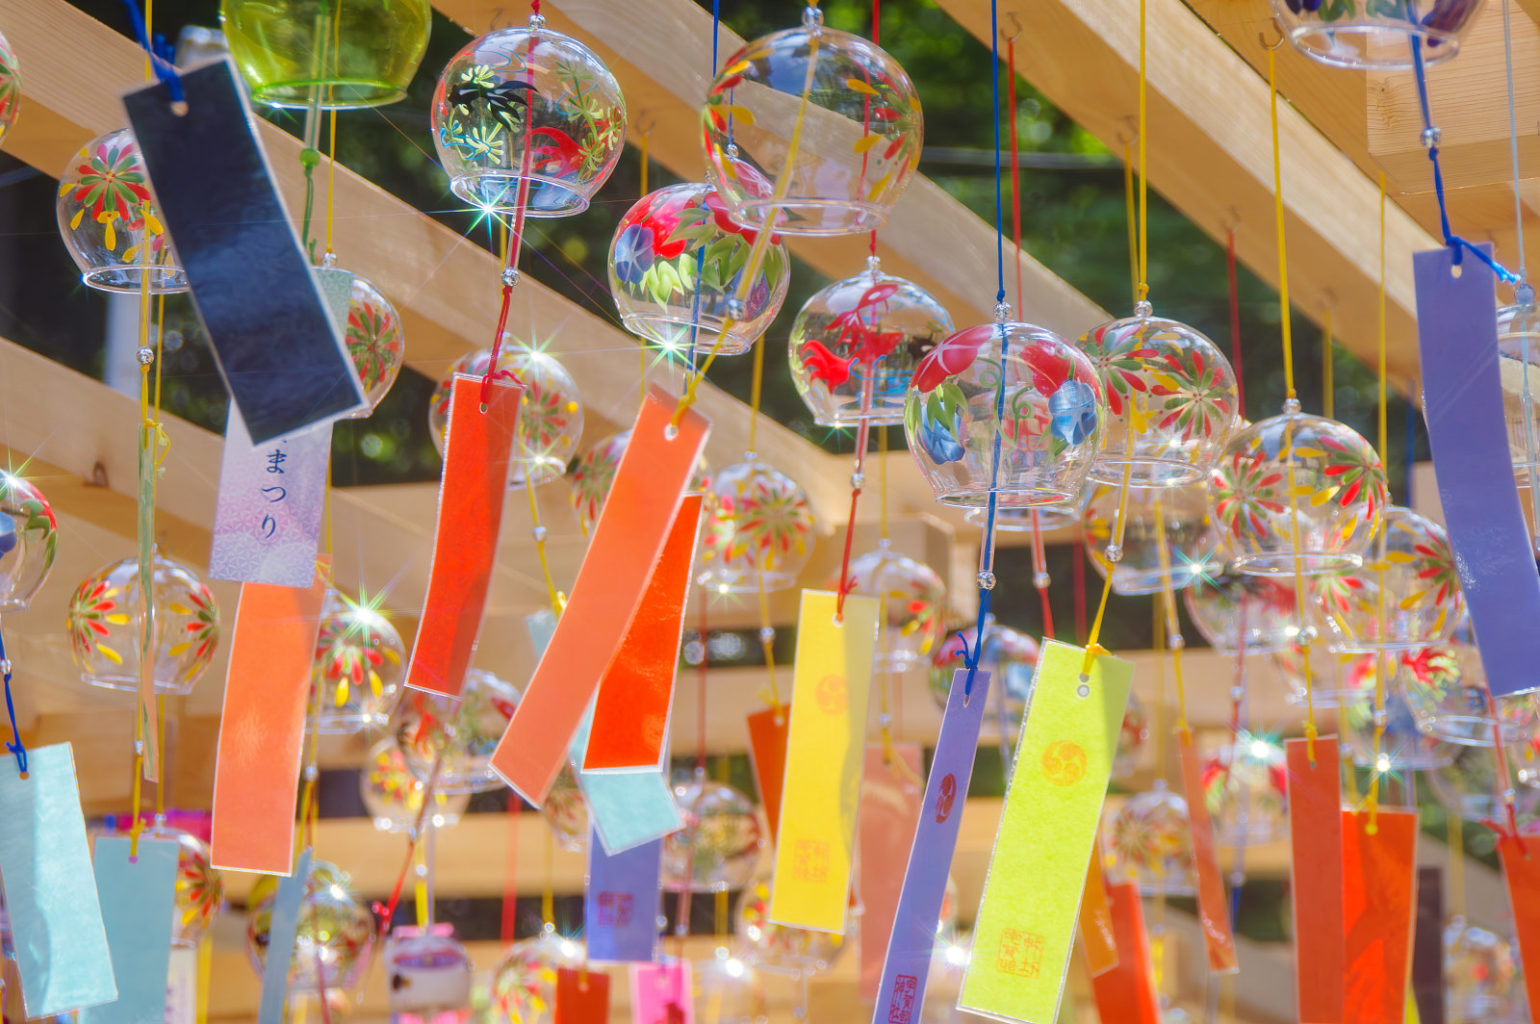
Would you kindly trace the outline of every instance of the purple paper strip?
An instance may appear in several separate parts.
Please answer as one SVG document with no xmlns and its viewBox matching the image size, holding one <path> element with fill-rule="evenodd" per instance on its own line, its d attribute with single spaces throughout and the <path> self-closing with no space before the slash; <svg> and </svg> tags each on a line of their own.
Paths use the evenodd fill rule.
<svg viewBox="0 0 1540 1024">
<path fill-rule="evenodd" d="M 293 587 L 309 587 L 313 581 L 324 506 L 332 433 L 331 423 L 325 423 L 254 446 L 236 409 L 232 406 L 227 423 L 210 561 L 210 576 L 219 579 Z"/>
<path fill-rule="evenodd" d="M 588 883 L 585 892 L 585 925 L 588 956 L 594 960 L 604 962 L 649 962 L 653 960 L 658 932 L 657 924 L 662 840 L 654 840 L 613 855 L 607 854 L 596 833 L 591 833 L 589 845 Z"/>
<path fill-rule="evenodd" d="M 1494 274 L 1482 261 L 1471 258 L 1461 261 L 1459 276 L 1454 276 L 1451 249 L 1413 254 L 1425 413 L 1446 525 L 1491 692 L 1499 697 L 1540 688 L 1540 679 L 1533 670 L 1533 628 L 1540 619 L 1540 581 L 1517 493 L 1508 440 L 1498 360 Z"/>
<path fill-rule="evenodd" d="M 987 703 L 989 673 L 980 670 L 975 673 L 971 694 L 964 700 L 968 669 L 955 671 L 925 791 L 918 828 L 911 849 L 874 1007 L 873 1024 L 911 1024 L 920 1020 L 931 957 L 975 758 L 982 719 Z"/>
</svg>

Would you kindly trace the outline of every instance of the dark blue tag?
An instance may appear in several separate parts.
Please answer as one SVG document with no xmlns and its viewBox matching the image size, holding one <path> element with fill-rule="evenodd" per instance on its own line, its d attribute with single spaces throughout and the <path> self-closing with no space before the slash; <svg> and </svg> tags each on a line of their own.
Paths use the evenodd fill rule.
<svg viewBox="0 0 1540 1024">
<path fill-rule="evenodd" d="M 1534 628 L 1540 620 L 1540 580 L 1517 493 L 1505 421 L 1502 387 L 1499 373 L 1494 274 L 1489 266 L 1474 257 L 1455 266 L 1451 249 L 1444 248 L 1413 255 L 1424 402 L 1424 411 L 1446 525 L 1491 693 L 1500 696 L 1540 689 L 1540 677 L 1534 672 Z"/>
<path fill-rule="evenodd" d="M 122 99 L 164 218 L 224 379 L 254 444 L 367 407 L 361 386 L 277 190 L 231 62 L 225 59 L 180 75 L 188 112 L 177 115 L 165 84 L 149 85 Z"/>
</svg>

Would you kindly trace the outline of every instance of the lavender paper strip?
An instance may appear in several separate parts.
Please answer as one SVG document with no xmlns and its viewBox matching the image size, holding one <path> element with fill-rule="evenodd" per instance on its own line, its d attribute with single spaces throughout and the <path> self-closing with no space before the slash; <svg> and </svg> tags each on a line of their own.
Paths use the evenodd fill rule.
<svg viewBox="0 0 1540 1024">
<path fill-rule="evenodd" d="M 971 779 L 981 725 L 987 702 L 990 674 L 981 670 L 975 673 L 971 695 L 963 699 L 968 670 L 963 667 L 954 674 L 922 804 L 920 820 L 910 852 L 874 1008 L 873 1024 L 913 1024 L 920 1019 L 930 962 L 965 801 Z"/>
<path fill-rule="evenodd" d="M 179 851 L 178 843 L 167 840 L 140 840 L 136 860 L 130 861 L 131 838 L 117 835 L 96 838 L 93 865 L 118 993 L 117 1000 L 81 1010 L 78 1024 L 162 1024 L 166 1015 L 176 881 Z"/>
<path fill-rule="evenodd" d="M 61 743 L 29 751 L 29 778 L 23 781 L 10 763 L 0 769 L 0 868 L 27 1018 L 47 1017 L 74 1008 L 114 1001 L 117 991 L 89 851 L 71 747 Z"/>
<path fill-rule="evenodd" d="M 1480 259 L 1463 259 L 1458 277 L 1454 276 L 1451 249 L 1413 254 L 1425 415 L 1446 525 L 1491 692 L 1495 697 L 1540 689 L 1540 677 L 1533 671 L 1533 628 L 1540 619 L 1540 581 L 1517 493 L 1508 442 L 1498 359 L 1493 273 Z"/>
<path fill-rule="evenodd" d="M 280 879 L 270 918 L 269 939 L 262 972 L 261 993 L 256 1024 L 282 1024 L 291 962 L 296 941 L 300 910 L 307 884 L 313 851 L 307 847 L 298 858 L 292 874 Z"/>
<path fill-rule="evenodd" d="M 588 877 L 585 893 L 585 925 L 588 955 L 594 960 L 604 962 L 649 962 L 653 960 L 658 932 L 657 921 L 661 860 L 661 840 L 656 840 L 613 855 L 607 854 L 595 833 L 590 835 Z"/>
<path fill-rule="evenodd" d="M 294 587 L 309 587 L 313 581 L 323 515 L 332 431 L 329 422 L 259 444 L 253 444 L 236 409 L 231 408 L 225 436 L 209 573 L 216 579 Z"/>
</svg>

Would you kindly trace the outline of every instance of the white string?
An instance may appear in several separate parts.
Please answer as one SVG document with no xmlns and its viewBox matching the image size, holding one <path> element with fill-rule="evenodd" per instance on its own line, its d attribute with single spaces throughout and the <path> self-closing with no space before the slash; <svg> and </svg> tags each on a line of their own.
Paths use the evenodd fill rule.
<svg viewBox="0 0 1540 1024">
<path fill-rule="evenodd" d="M 1527 282 L 1527 261 L 1524 240 L 1519 153 L 1516 123 L 1515 97 L 1510 7 L 1512 0 L 1503 0 L 1502 12 L 1508 115 L 1510 130 L 1510 154 L 1512 166 L 1516 240 L 1519 258 L 1517 290 L 1523 290 Z"/>
</svg>

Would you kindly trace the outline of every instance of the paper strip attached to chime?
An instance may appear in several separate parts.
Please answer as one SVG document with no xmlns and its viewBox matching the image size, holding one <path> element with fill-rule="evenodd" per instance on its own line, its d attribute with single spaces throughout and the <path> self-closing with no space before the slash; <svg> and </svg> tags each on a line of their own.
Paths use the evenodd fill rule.
<svg viewBox="0 0 1540 1024">
<path fill-rule="evenodd" d="M 778 924 L 842 934 L 845 930 L 871 678 L 877 634 L 878 599 L 872 597 L 846 596 L 842 620 L 837 622 L 838 596 L 831 592 L 805 590 L 801 592 L 780 826 L 776 846 L 769 918 Z"/>
<path fill-rule="evenodd" d="M 67 743 L 32 749 L 28 753 L 29 776 L 23 780 L 8 764 L 0 772 L 0 873 L 27 1018 L 52 1016 L 71 1009 L 111 1002 L 118 994 L 88 844 L 71 746 Z"/>
<path fill-rule="evenodd" d="M 1336 737 L 1318 737 L 1313 743 L 1314 762 L 1307 739 L 1286 740 L 1291 847 L 1290 868 L 1296 957 L 1298 1008 L 1300 1024 L 1345 1024 L 1343 847 L 1339 751 Z"/>
<path fill-rule="evenodd" d="M 80 1010 L 79 1024 L 139 1024 L 162 1020 L 166 1010 L 177 875 L 179 847 L 175 841 L 142 839 L 137 844 L 137 858 L 131 858 L 133 843 L 128 835 L 102 835 L 94 843 L 93 869 L 118 992 L 116 1000 Z"/>
<path fill-rule="evenodd" d="M 1499 697 L 1540 688 L 1533 664 L 1533 629 L 1540 616 L 1540 577 L 1517 493 L 1504 410 L 1506 398 L 1499 368 L 1493 272 L 1481 259 L 1466 258 L 1456 268 L 1454 251 L 1447 247 L 1413 255 L 1425 418 L 1448 535 L 1491 694 Z"/>
<path fill-rule="evenodd" d="M 1417 811 L 1380 808 L 1371 816 L 1368 812 L 1342 811 L 1344 942 L 1344 1022 L 1403 1021 L 1406 1010 L 1406 998 L 1410 978 L 1416 878 Z"/>
<path fill-rule="evenodd" d="M 1120 958 L 1112 912 L 1100 850 L 1093 850 L 1088 867 L 1084 891 L 1078 915 L 1079 934 L 1086 953 L 1087 971 L 1093 978 L 1118 966 Z"/>
<path fill-rule="evenodd" d="M 300 854 L 293 874 L 280 880 L 272 902 L 267 944 L 262 972 L 257 1024 L 282 1024 L 287 993 L 290 967 L 297 937 L 300 913 L 308 883 L 313 850 L 307 846 Z"/>
<path fill-rule="evenodd" d="M 563 968 L 557 970 L 553 1019 L 555 1024 L 607 1024 L 609 1016 L 610 976 L 602 971 L 591 971 L 585 967 Z"/>
<path fill-rule="evenodd" d="M 459 697 L 482 623 L 499 540 L 516 425 L 523 387 L 513 381 L 492 379 L 484 412 L 481 407 L 482 378 L 457 374 L 452 385 L 433 555 L 427 592 L 409 663 L 407 683 L 410 687 L 450 697 Z"/>
<path fill-rule="evenodd" d="M 222 59 L 180 74 L 186 112 L 174 112 L 167 85 L 159 83 L 128 93 L 122 101 L 156 195 L 157 205 L 187 278 L 194 304 L 215 352 L 216 363 L 252 440 L 259 444 L 317 423 L 368 409 L 362 386 L 277 189 L 256 132 L 256 122 L 230 59 Z"/>
<path fill-rule="evenodd" d="M 972 956 L 965 973 L 958 1005 L 962 1009 L 1004 1019 L 1050 1024 L 1058 1014 L 1083 889 L 1132 679 L 1132 664 L 1103 654 L 1093 658 L 1084 676 L 1085 650 L 1050 640 L 1044 643 L 1017 746 L 1011 785 L 1006 797 L 975 926 Z"/>
<path fill-rule="evenodd" d="M 1419 1024 L 1445 1024 L 1445 980 L 1443 966 L 1443 943 L 1444 917 L 1442 883 L 1443 873 L 1438 866 L 1424 866 L 1417 869 L 1417 896 L 1412 959 L 1412 990 Z"/>
<path fill-rule="evenodd" d="M 1121 882 L 1107 886 L 1109 913 L 1114 929 L 1120 958 L 1114 968 L 1093 976 L 1092 987 L 1099 1017 L 1102 1021 L 1120 1024 L 1161 1024 L 1160 1003 L 1150 942 L 1144 919 L 1140 894 L 1137 882 Z"/>
<path fill-rule="evenodd" d="M 920 821 L 924 767 L 923 750 L 917 742 L 868 743 L 858 809 L 858 839 L 861 861 L 858 892 L 862 906 L 860 954 L 860 992 L 863 1002 L 872 1002 L 877 995 L 904 880 L 905 864 L 895 854 L 913 841 Z"/>
<path fill-rule="evenodd" d="M 684 495 L 662 550 L 620 644 L 599 685 L 583 766 L 584 773 L 641 771 L 664 773 L 676 674 L 680 655 L 685 607 L 694 560 L 703 499 L 699 494 Z"/>
<path fill-rule="evenodd" d="M 921 1019 L 931 958 L 966 799 L 971 780 L 990 683 L 988 671 L 974 671 L 970 690 L 967 668 L 955 671 L 944 714 L 895 912 L 874 1007 L 873 1024 L 914 1024 Z"/>
<path fill-rule="evenodd" d="M 541 804 L 567 756 L 569 744 L 592 700 L 643 595 L 680 508 L 694 466 L 709 433 L 710 421 L 689 409 L 675 429 L 670 423 L 676 402 L 658 387 L 649 390 L 620 463 L 567 606 L 493 757 L 491 766 L 514 790 L 531 803 Z"/>
<path fill-rule="evenodd" d="M 633 1024 L 695 1024 L 695 1004 L 690 960 L 674 959 L 663 963 L 632 964 L 630 968 L 630 985 Z"/>
<path fill-rule="evenodd" d="M 1524 981 L 1530 1007 L 1540 1007 L 1540 968 L 1533 965 L 1540 965 L 1540 835 L 1515 835 L 1504 833 L 1498 843 L 1498 850 L 1505 876 L 1521 960 L 1526 966 Z"/>
<path fill-rule="evenodd" d="M 1213 828 L 1203 782 L 1203 767 L 1190 731 L 1183 727 L 1178 736 L 1184 796 L 1187 803 L 1197 885 L 1198 915 L 1204 938 L 1209 971 L 1216 974 L 1234 973 L 1239 969 L 1225 885 L 1219 866 Z"/>
<path fill-rule="evenodd" d="M 662 840 L 655 840 L 612 855 L 607 853 L 596 835 L 591 835 L 588 853 L 588 874 L 584 897 L 584 918 L 587 956 L 598 962 L 652 962 L 657 942 Z"/>
<path fill-rule="evenodd" d="M 789 711 L 784 705 L 777 705 L 747 715 L 747 725 L 751 766 L 767 821 L 769 838 L 773 846 L 778 832 L 782 787 L 784 779 L 789 720 Z"/>
<path fill-rule="evenodd" d="M 243 584 L 231 640 L 230 655 L 216 758 L 212 809 L 211 860 L 216 867 L 288 875 L 293 864 L 297 798 L 306 715 L 316 644 L 330 567 L 324 563 L 315 569 L 312 587 L 304 589 L 257 584 Z"/>
</svg>

